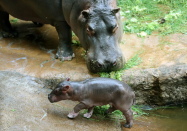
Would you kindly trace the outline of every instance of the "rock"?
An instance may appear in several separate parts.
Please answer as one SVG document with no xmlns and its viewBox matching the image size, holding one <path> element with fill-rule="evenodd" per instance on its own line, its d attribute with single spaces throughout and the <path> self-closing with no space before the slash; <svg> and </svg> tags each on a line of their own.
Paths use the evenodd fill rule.
<svg viewBox="0 0 187 131">
<path fill-rule="evenodd" d="M 151 69 L 131 70 L 131 69 L 124 72 L 122 77 L 122 81 L 125 82 L 130 85 L 133 89 L 135 91 L 137 104 L 161 105 L 174 104 L 181 102 L 183 102 L 187 100 L 187 65 L 178 65 L 169 67 L 149 68 Z"/>
</svg>

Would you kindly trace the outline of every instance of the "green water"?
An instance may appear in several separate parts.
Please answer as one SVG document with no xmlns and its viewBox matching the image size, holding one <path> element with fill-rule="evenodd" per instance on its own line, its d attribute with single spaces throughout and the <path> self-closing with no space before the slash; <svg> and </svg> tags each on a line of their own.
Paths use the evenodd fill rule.
<svg viewBox="0 0 187 131">
<path fill-rule="evenodd" d="M 150 120 L 150 126 L 156 127 L 158 130 L 163 131 L 187 131 L 187 104 L 185 105 L 181 105 L 173 107 L 175 108 L 165 109 L 160 109 L 156 110 L 148 111 L 151 115 L 147 118 Z"/>
</svg>

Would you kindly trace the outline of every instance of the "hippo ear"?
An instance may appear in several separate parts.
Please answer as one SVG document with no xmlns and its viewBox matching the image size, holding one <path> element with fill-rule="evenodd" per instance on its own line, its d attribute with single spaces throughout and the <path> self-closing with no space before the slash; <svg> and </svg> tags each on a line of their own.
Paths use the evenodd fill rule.
<svg viewBox="0 0 187 131">
<path fill-rule="evenodd" d="M 66 81 L 69 81 L 70 80 L 69 76 L 67 79 L 66 77 Z"/>
<path fill-rule="evenodd" d="M 112 9 L 112 13 L 116 14 L 117 13 L 119 12 L 121 8 L 114 8 L 116 9 Z"/>
<path fill-rule="evenodd" d="M 84 18 L 87 19 L 88 18 L 90 13 L 89 14 L 89 10 L 83 10 L 81 13 Z"/>
<path fill-rule="evenodd" d="M 67 84 L 62 90 L 63 93 L 65 93 L 69 90 L 69 86 Z"/>
</svg>

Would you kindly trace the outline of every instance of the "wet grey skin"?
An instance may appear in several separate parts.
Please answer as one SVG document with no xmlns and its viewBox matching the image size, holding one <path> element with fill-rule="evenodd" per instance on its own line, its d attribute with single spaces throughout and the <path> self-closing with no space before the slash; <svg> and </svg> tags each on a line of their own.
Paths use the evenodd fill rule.
<svg viewBox="0 0 187 131">
<path fill-rule="evenodd" d="M 120 81 L 114 79 L 108 78 L 94 78 L 83 80 L 85 81 L 77 82 L 69 81 L 70 79 L 68 78 L 64 81 L 59 83 L 55 88 L 48 96 L 48 98 L 51 103 L 56 102 L 63 100 L 66 100 L 79 101 L 80 103 L 76 105 L 72 111 L 68 114 L 68 118 L 75 118 L 78 114 L 80 110 L 84 109 L 88 109 L 88 111 L 84 116 L 84 117 L 89 118 L 91 117 L 93 112 L 94 106 L 100 106 L 108 104 L 110 104 L 110 108 L 107 111 L 107 113 L 110 113 L 116 110 L 120 110 L 124 115 L 126 118 L 126 122 L 124 126 L 128 128 L 132 127 L 133 123 L 133 112 L 131 108 L 132 104 L 135 104 L 135 95 L 131 87 L 124 83 Z"/>
<path fill-rule="evenodd" d="M 125 59 L 121 50 L 119 44 L 122 38 L 123 32 L 123 28 L 122 23 L 120 17 L 120 8 L 117 7 L 117 0 L 28 0 L 24 1 L 18 0 L 0 0 L 0 29 L 3 37 L 18 37 L 18 33 L 13 29 L 9 21 L 9 14 L 20 19 L 28 21 L 33 21 L 37 26 L 41 26 L 44 24 L 50 24 L 56 28 L 59 38 L 59 43 L 56 55 L 56 59 L 57 58 L 63 61 L 66 60 L 70 60 L 75 56 L 71 47 L 72 39 L 72 31 L 77 35 L 83 48 L 87 51 L 86 57 L 86 61 L 87 67 L 91 72 L 97 72 L 119 70 L 123 67 L 125 63 Z"/>
</svg>

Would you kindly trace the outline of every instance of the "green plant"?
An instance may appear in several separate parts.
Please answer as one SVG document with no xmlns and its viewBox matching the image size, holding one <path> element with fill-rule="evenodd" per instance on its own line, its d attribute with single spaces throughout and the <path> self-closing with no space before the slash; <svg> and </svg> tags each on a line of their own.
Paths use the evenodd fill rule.
<svg viewBox="0 0 187 131">
<path fill-rule="evenodd" d="M 80 41 L 76 40 L 72 40 L 72 45 L 76 46 L 81 47 Z"/>
<path fill-rule="evenodd" d="M 9 21 L 12 23 L 17 23 L 18 21 L 18 19 L 16 18 L 14 18 Z"/>
<path fill-rule="evenodd" d="M 120 71 L 113 71 L 109 73 L 107 72 L 102 72 L 98 73 L 100 74 L 100 77 L 104 77 L 116 79 L 120 81 L 122 80 L 121 75 L 122 77 L 122 72 Z"/>
<path fill-rule="evenodd" d="M 138 56 L 144 52 L 142 52 L 138 53 L 140 52 L 137 53 L 130 58 L 132 59 L 129 59 L 125 65 L 122 70 L 126 70 L 135 66 L 139 65 L 142 61 L 140 57 Z"/>
<path fill-rule="evenodd" d="M 104 119 L 102 118 L 106 118 L 110 117 L 111 121 L 113 118 L 114 120 L 118 120 L 122 119 L 123 121 L 123 114 L 120 110 L 116 110 L 110 114 L 107 114 L 106 112 L 110 106 L 111 105 L 105 105 L 103 106 L 98 106 L 94 107 L 93 115 L 99 116 L 103 116 L 100 118 Z M 131 108 L 133 111 L 134 120 L 135 119 L 138 117 L 142 116 L 146 116 L 150 114 L 145 112 L 141 109 L 141 106 L 137 106 L 139 105 L 135 106 L 132 106 Z M 86 110 L 81 113 L 85 113 L 88 111 Z"/>
</svg>

